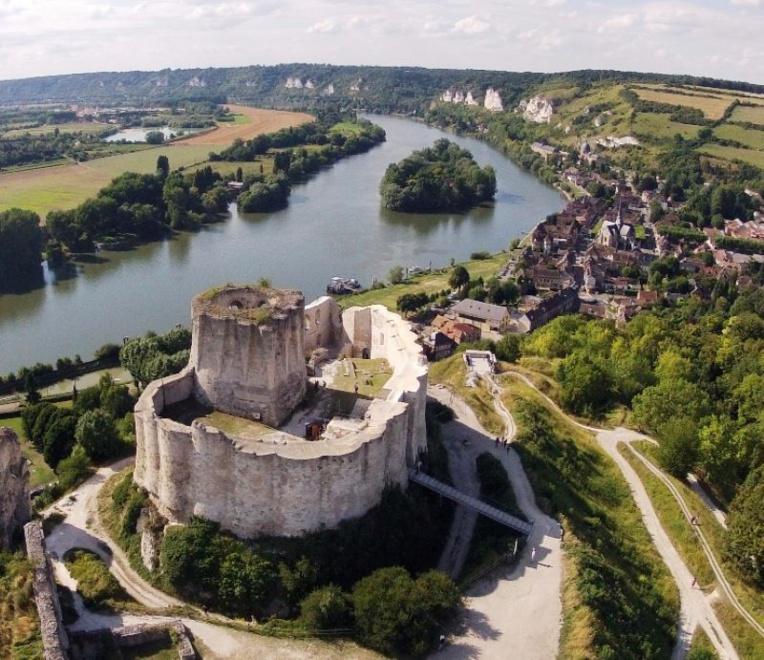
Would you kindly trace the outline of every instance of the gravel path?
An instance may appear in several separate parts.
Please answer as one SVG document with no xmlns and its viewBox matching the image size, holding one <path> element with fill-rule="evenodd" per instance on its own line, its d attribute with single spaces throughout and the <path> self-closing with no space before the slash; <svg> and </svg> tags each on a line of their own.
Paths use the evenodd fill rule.
<svg viewBox="0 0 764 660">
<path fill-rule="evenodd" d="M 74 590 L 77 584 L 62 561 L 64 555 L 69 549 L 77 547 L 89 549 L 101 557 L 127 593 L 139 603 L 153 610 L 155 614 L 134 614 L 122 613 L 106 615 L 87 609 L 78 594 L 74 593 L 74 604 L 79 616 L 71 630 L 89 630 L 142 623 L 154 623 L 177 620 L 178 616 L 161 616 L 161 611 L 170 607 L 187 605 L 150 585 L 130 567 L 127 557 L 100 527 L 97 514 L 97 496 L 100 489 L 109 478 L 133 462 L 130 458 L 99 469 L 92 477 L 46 510 L 45 514 L 56 512 L 65 516 L 64 521 L 57 525 L 46 538 L 46 546 L 51 557 L 57 582 Z M 341 658 L 362 659 L 378 658 L 378 655 L 349 642 L 326 642 L 318 640 L 298 640 L 278 639 L 231 628 L 225 625 L 227 618 L 217 615 L 205 616 L 199 609 L 199 618 L 212 619 L 203 621 L 185 617 L 180 618 L 191 631 L 196 639 L 201 641 L 209 652 L 204 658 L 235 660 L 258 658 L 276 658 L 295 659 L 308 658 L 337 659 Z"/>
<path fill-rule="evenodd" d="M 444 441 L 449 451 L 454 485 L 467 492 L 476 485 L 475 458 L 482 452 L 490 452 L 501 461 L 508 473 L 518 505 L 528 518 L 534 522 L 534 529 L 522 554 L 511 569 L 499 569 L 469 589 L 465 611 L 459 627 L 447 645 L 433 657 L 454 659 L 467 658 L 505 659 L 510 658 L 546 659 L 556 657 L 558 652 L 562 610 L 560 594 L 562 578 L 562 554 L 559 524 L 539 510 L 518 455 L 512 450 L 496 444 L 464 401 L 443 388 L 432 387 L 428 394 L 454 409 L 456 419 L 444 428 Z M 466 555 L 471 537 L 469 526 L 457 517 L 452 528 L 452 535 L 458 535 L 458 540 L 449 539 Z M 466 471 L 473 476 L 465 488 L 457 477 Z"/>
<path fill-rule="evenodd" d="M 594 433 L 599 444 L 617 464 L 628 484 L 650 535 L 658 552 L 674 578 L 680 593 L 681 602 L 676 644 L 672 656 L 675 660 L 687 655 L 695 629 L 699 626 L 706 632 L 720 658 L 734 660 L 738 658 L 737 653 L 712 607 L 716 594 L 707 595 L 697 587 L 693 587 L 694 578 L 661 525 L 651 501 L 638 475 L 616 448 L 619 441 L 627 445 L 636 440 L 646 440 L 645 436 L 630 430 L 621 428 L 611 430 L 601 429 L 583 424 L 566 414 L 552 399 L 542 392 L 523 374 L 511 372 L 512 376 L 518 378 L 544 398 L 555 410 L 572 424 Z"/>
</svg>

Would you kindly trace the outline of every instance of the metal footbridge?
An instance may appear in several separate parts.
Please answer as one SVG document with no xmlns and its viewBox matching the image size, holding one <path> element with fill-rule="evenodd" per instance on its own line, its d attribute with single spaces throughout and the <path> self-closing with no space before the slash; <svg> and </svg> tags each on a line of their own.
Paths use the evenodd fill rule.
<svg viewBox="0 0 764 660">
<path fill-rule="evenodd" d="M 453 487 L 443 483 L 420 471 L 411 470 L 409 476 L 410 480 L 419 485 L 478 512 L 479 513 L 526 536 L 531 533 L 533 525 L 484 502 L 477 498 L 465 494 Z"/>
</svg>

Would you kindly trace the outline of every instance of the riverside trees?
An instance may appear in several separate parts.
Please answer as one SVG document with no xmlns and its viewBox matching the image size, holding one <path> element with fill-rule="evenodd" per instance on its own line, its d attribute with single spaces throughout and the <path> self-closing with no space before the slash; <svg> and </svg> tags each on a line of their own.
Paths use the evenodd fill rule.
<svg viewBox="0 0 764 660">
<path fill-rule="evenodd" d="M 471 153 L 446 139 L 438 139 L 432 147 L 418 151 L 396 164 L 391 164 L 387 169 L 380 185 L 383 206 L 394 211 L 417 212 L 460 211 L 493 199 L 496 192 L 496 177 L 492 166 L 479 167 Z"/>
</svg>

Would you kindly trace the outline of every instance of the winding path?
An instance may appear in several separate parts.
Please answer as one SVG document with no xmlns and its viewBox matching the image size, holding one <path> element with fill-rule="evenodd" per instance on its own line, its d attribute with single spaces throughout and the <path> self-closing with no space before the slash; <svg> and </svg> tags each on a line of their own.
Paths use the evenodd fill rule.
<svg viewBox="0 0 764 660">
<path fill-rule="evenodd" d="M 107 627 L 111 628 L 139 623 L 156 623 L 180 619 L 210 652 L 206 657 L 234 660 L 244 660 L 258 657 L 296 659 L 307 657 L 329 659 L 349 658 L 368 659 L 380 657 L 349 642 L 326 643 L 320 640 L 301 640 L 279 639 L 228 627 L 234 622 L 221 615 L 207 614 L 154 588 L 132 569 L 124 553 L 101 527 L 97 512 L 97 496 L 101 488 L 109 478 L 132 463 L 133 459 L 129 458 L 97 470 L 95 474 L 76 489 L 49 507 L 43 514 L 57 513 L 66 517 L 46 537 L 46 548 L 51 557 L 56 581 L 74 591 L 77 585 L 63 562 L 64 553 L 73 548 L 85 548 L 99 555 L 128 594 L 152 613 L 144 614 L 121 613 L 110 615 L 99 614 L 85 607 L 78 593 L 74 592 L 74 604 L 80 618 L 71 626 L 72 630 L 91 630 Z M 187 616 L 173 616 L 173 607 L 182 607 Z"/>
<path fill-rule="evenodd" d="M 562 565 L 561 533 L 559 524 L 539 510 L 517 452 L 496 443 L 481 425 L 471 408 L 460 398 L 444 388 L 430 387 L 428 393 L 454 410 L 456 420 L 444 426 L 444 443 L 448 451 L 453 481 L 461 490 L 477 495 L 479 487 L 475 473 L 475 459 L 480 453 L 489 452 L 501 461 L 507 471 L 519 507 L 535 525 L 524 550 L 514 567 L 499 569 L 478 582 L 468 590 L 466 608 L 459 628 L 446 646 L 433 657 L 442 658 L 554 658 L 558 652 L 562 612 L 561 595 Z M 474 529 L 475 515 L 468 511 L 459 513 L 465 507 L 457 507 L 457 512 L 441 566 L 450 570 L 463 565 Z"/>
<path fill-rule="evenodd" d="M 663 528 L 641 480 L 629 463 L 617 450 L 618 443 L 622 442 L 629 446 L 632 441 L 647 439 L 642 435 L 627 429 L 620 428 L 609 430 L 586 425 L 569 416 L 548 396 L 536 387 L 534 383 L 523 374 L 510 370 L 509 375 L 517 378 L 530 387 L 539 395 L 559 414 L 572 424 L 595 434 L 599 444 L 618 466 L 627 482 L 658 552 L 674 578 L 680 593 L 681 604 L 677 638 L 672 658 L 683 658 L 689 649 L 695 629 L 698 625 L 706 632 L 720 658 L 736 660 L 738 655 L 712 607 L 714 594 L 707 595 L 699 588 L 693 586 L 694 578 Z M 718 582 L 728 584 L 721 571 L 717 576 Z"/>
</svg>

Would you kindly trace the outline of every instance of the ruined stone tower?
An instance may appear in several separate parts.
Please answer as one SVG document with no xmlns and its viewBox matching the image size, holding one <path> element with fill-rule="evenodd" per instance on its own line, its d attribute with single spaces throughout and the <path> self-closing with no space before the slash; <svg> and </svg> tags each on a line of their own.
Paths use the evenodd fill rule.
<svg viewBox="0 0 764 660">
<path fill-rule="evenodd" d="M 196 371 L 194 394 L 199 401 L 224 412 L 261 421 L 276 428 L 287 418 L 303 398 L 306 386 L 306 371 L 303 345 L 304 298 L 300 291 L 230 285 L 197 296 L 192 303 L 193 338 L 190 363 Z"/>
<path fill-rule="evenodd" d="M 0 549 L 9 548 L 14 535 L 21 526 L 29 520 L 31 512 L 28 488 L 29 470 L 17 436 L 10 428 L 0 426 Z"/>
</svg>

